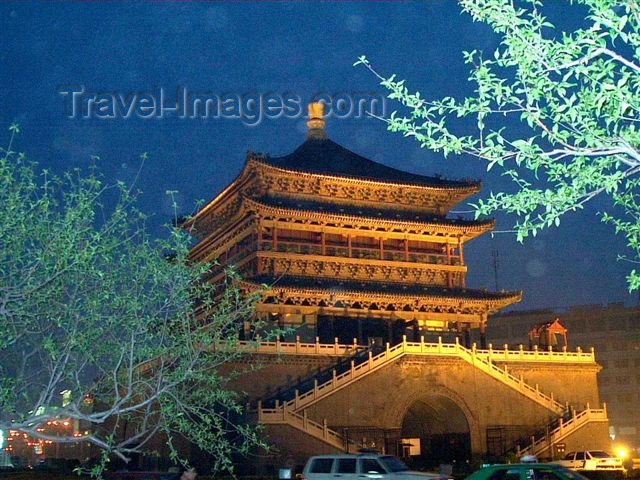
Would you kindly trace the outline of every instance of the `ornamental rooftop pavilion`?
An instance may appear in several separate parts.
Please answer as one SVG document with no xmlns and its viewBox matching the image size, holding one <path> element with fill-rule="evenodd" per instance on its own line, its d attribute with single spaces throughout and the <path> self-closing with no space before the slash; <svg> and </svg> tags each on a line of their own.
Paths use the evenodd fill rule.
<svg viewBox="0 0 640 480">
<path fill-rule="evenodd" d="M 493 292 L 469 289 L 465 285 L 464 243 L 494 227 L 494 220 L 464 220 L 447 218 L 447 211 L 480 189 L 480 182 L 448 180 L 405 172 L 367 159 L 328 139 L 320 103 L 309 104 L 308 132 L 305 141 L 292 153 L 279 157 L 248 152 L 244 166 L 236 179 L 184 224 L 197 235 L 198 242 L 190 254 L 195 261 L 219 261 L 221 266 L 234 265 L 244 278 L 243 287 L 251 289 L 267 283 L 270 287 L 256 307 L 257 314 L 280 326 L 295 327 L 303 340 L 318 338 L 323 342 L 358 340 L 364 344 L 374 341 L 396 343 L 405 335 L 414 338 L 429 332 L 453 332 L 468 341 L 470 329 L 479 328 L 482 344 L 489 314 L 521 299 L 521 292 Z M 212 272 L 212 282 L 222 278 L 223 272 L 219 269 Z M 251 328 L 250 322 L 245 322 L 244 331 Z"/>
</svg>

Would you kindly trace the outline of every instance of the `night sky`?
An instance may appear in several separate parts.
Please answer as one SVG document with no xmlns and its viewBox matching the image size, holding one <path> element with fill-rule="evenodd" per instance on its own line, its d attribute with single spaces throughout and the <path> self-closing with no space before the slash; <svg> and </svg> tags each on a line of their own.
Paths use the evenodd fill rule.
<svg viewBox="0 0 640 480">
<path fill-rule="evenodd" d="M 154 233 L 172 217 L 171 203 L 164 192 L 177 189 L 182 212 L 192 211 L 198 199 L 209 200 L 238 174 L 248 150 L 280 155 L 289 153 L 304 140 L 304 119 L 267 119 L 252 127 L 236 119 L 179 119 L 175 115 L 162 118 L 70 119 L 65 116 L 64 98 L 57 93 L 58 85 L 80 85 L 90 92 L 149 92 L 157 85 L 172 93 L 182 84 L 191 91 L 280 93 L 293 92 L 306 100 L 318 92 L 384 92 L 369 71 L 351 66 L 358 56 L 366 54 L 379 71 L 408 79 L 410 87 L 430 97 L 461 96 L 472 92 L 461 51 L 476 49 L 493 50 L 498 40 L 484 24 L 473 23 L 454 1 L 434 0 L 423 2 L 351 2 L 287 1 L 106 3 L 90 2 L 3 2 L 0 6 L 0 143 L 7 144 L 9 123 L 16 121 L 23 127 L 16 147 L 54 172 L 90 164 L 90 155 L 100 155 L 100 167 L 108 181 L 132 181 L 138 169 L 140 152 L 150 152 L 137 185 L 143 190 L 141 207 L 152 215 Z M 469 270 L 468 287 L 495 289 L 492 250 L 499 251 L 498 284 L 500 289 L 522 289 L 525 295 L 516 310 L 624 301 L 635 306 L 637 295 L 627 295 L 625 277 L 630 265 L 616 261 L 618 253 L 625 253 L 624 238 L 615 237 L 610 226 L 601 224 L 595 213 L 607 207 L 597 199 L 583 212 L 564 217 L 561 225 L 520 246 L 512 235 L 486 235 L 469 243 L 465 252 Z M 329 137 L 354 151 L 386 165 L 421 174 L 483 180 L 482 195 L 508 187 L 497 172 L 486 173 L 485 164 L 471 159 L 443 157 L 421 149 L 415 141 L 390 133 L 378 119 L 329 119 L 326 126 Z M 564 2 L 548 2 L 545 13 L 565 28 L 574 28 L 582 12 Z M 497 230 L 508 229 L 514 220 L 499 215 Z M 469 210 L 463 203 L 455 210 Z"/>
</svg>

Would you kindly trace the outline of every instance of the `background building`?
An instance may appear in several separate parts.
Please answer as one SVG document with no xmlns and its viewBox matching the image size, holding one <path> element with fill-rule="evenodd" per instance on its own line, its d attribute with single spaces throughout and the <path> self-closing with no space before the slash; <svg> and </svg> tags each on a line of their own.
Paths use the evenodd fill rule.
<svg viewBox="0 0 640 480">
<path fill-rule="evenodd" d="M 606 403 L 610 422 L 610 432 L 614 438 L 614 443 L 620 443 L 637 450 L 640 446 L 640 341 L 640 307 L 626 307 L 621 303 L 612 303 L 607 305 L 583 305 L 566 308 L 528 311 L 513 311 L 496 315 L 491 320 L 491 327 L 487 332 L 488 341 L 501 348 L 505 342 L 514 348 L 520 343 L 524 344 L 526 349 L 528 342 L 528 332 L 534 324 L 559 318 L 561 323 L 567 328 L 569 345 L 572 350 L 579 346 L 585 351 L 594 348 L 597 362 L 603 367 L 598 376 L 601 400 Z"/>
</svg>

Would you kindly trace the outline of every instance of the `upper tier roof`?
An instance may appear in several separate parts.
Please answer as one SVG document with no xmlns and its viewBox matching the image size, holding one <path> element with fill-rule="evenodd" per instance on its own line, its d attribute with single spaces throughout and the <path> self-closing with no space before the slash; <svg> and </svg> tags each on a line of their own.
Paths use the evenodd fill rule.
<svg viewBox="0 0 640 480">
<path fill-rule="evenodd" d="M 393 193 L 402 200 L 384 201 L 388 205 L 394 205 L 399 209 L 433 210 L 441 217 L 451 207 L 479 190 L 481 185 L 479 181 L 465 180 L 452 180 L 421 175 L 404 171 L 375 162 L 351 151 L 326 137 L 321 103 L 311 103 L 309 107 L 308 133 L 305 141 L 291 153 L 283 156 L 274 156 L 249 152 L 243 169 L 233 181 L 210 201 L 182 224 L 186 227 L 192 226 L 196 218 L 208 215 L 216 208 L 238 195 L 255 196 L 250 182 L 265 171 L 269 173 L 277 171 L 287 177 L 308 178 L 315 180 L 320 176 L 322 181 L 344 183 L 364 183 L 368 190 L 367 195 L 372 195 L 377 183 L 385 189 L 383 194 L 390 199 L 389 192 L 400 186 L 404 186 Z M 341 197 L 335 199 L 335 203 L 346 204 L 350 200 L 348 192 Z M 360 205 L 377 202 L 366 197 L 357 201 Z M 330 188 L 317 195 L 328 201 Z M 283 187 L 283 194 L 290 191 Z M 245 185 L 249 185 L 245 192 Z"/>
<path fill-rule="evenodd" d="M 392 183 L 449 188 L 460 188 L 479 187 L 479 182 L 469 181 L 456 181 L 410 173 L 378 163 L 355 153 L 327 138 L 309 138 L 290 154 L 278 157 L 267 156 L 254 158 L 260 162 L 283 169 L 315 174 L 372 180 Z"/>
<path fill-rule="evenodd" d="M 266 195 L 252 200 L 256 203 L 272 207 L 278 207 L 286 209 L 311 212 L 332 214 L 340 216 L 346 216 L 406 222 L 435 224 L 445 226 L 471 227 L 482 228 L 493 228 L 495 219 L 479 220 L 456 218 L 450 218 L 424 213 L 418 211 L 392 210 L 382 208 L 340 205 L 324 202 L 308 200 L 295 199 L 277 196 Z"/>
</svg>

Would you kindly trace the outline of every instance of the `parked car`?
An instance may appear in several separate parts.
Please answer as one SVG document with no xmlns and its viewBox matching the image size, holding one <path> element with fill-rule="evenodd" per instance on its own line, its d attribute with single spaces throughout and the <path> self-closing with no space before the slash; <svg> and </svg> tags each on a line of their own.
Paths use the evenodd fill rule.
<svg viewBox="0 0 640 480">
<path fill-rule="evenodd" d="M 394 456 L 370 453 L 354 454 L 324 455 L 310 457 L 304 468 L 301 480 L 332 480 L 337 477 L 343 480 L 358 480 L 365 478 L 384 480 L 452 480 L 449 476 L 434 473 L 410 471 L 404 463 Z"/>
<path fill-rule="evenodd" d="M 574 470 L 597 471 L 624 471 L 623 459 L 609 454 L 603 451 L 593 450 L 591 451 L 585 451 L 571 452 L 566 455 L 564 459 L 554 462 L 552 462 Z"/>
<path fill-rule="evenodd" d="M 485 467 L 471 474 L 466 480 L 588 480 L 586 477 L 561 465 L 540 463 L 523 463 L 519 464 L 513 464 L 493 465 Z"/>
</svg>

